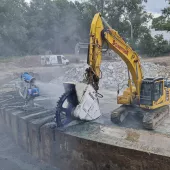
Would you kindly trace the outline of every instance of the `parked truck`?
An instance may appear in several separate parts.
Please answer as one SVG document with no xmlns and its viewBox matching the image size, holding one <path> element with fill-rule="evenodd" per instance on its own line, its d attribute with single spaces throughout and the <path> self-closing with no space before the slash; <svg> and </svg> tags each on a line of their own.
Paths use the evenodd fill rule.
<svg viewBox="0 0 170 170">
<path fill-rule="evenodd" d="M 41 65 L 44 66 L 49 66 L 52 65 L 50 66 L 55 65 L 68 65 L 69 64 L 69 60 L 63 55 L 43 55 L 45 56 L 41 56 Z"/>
</svg>

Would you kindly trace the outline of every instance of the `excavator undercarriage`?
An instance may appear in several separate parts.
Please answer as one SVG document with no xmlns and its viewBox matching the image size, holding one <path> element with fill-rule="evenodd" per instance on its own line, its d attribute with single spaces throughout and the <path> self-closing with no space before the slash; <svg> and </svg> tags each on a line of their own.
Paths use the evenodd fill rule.
<svg viewBox="0 0 170 170">
<path fill-rule="evenodd" d="M 147 129 L 154 129 L 162 123 L 169 115 L 169 98 L 170 90 L 169 86 L 170 82 L 169 81 L 164 79 L 165 78 L 147 78 L 143 80 L 142 80 L 140 93 L 140 97 L 136 102 L 137 103 L 130 104 L 128 105 L 124 104 L 117 109 L 112 112 L 111 116 L 111 120 L 115 123 L 116 123 L 120 124 L 125 118 L 128 114 L 129 113 L 135 113 L 135 116 L 136 115 L 142 116 L 142 123 L 144 128 Z M 121 103 L 125 97 L 126 98 L 128 95 L 127 90 L 125 90 L 123 95 L 119 97 L 118 98 L 118 103 L 122 104 Z M 134 98 L 132 101 L 134 102 Z"/>
<path fill-rule="evenodd" d="M 134 106 L 122 105 L 111 113 L 111 121 L 116 124 L 121 124 L 125 119 L 128 115 L 129 113 L 133 113 L 137 116 L 139 116 L 142 120 L 143 129 L 144 128 L 150 130 L 154 130 L 156 128 L 168 117 L 169 117 L 169 106 L 164 106 L 160 108 L 153 110 L 142 109 L 142 108 Z"/>
</svg>

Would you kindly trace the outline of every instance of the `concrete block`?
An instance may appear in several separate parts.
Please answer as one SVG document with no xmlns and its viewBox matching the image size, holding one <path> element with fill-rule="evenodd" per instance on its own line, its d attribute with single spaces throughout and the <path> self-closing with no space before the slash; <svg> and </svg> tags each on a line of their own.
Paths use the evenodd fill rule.
<svg viewBox="0 0 170 170">
<path fill-rule="evenodd" d="M 22 138 L 21 140 L 22 134 L 19 132 L 23 132 L 25 130 L 20 128 L 22 128 L 22 125 L 20 125 L 19 120 L 20 118 L 26 116 L 30 115 L 30 112 L 23 111 L 22 109 L 17 109 L 17 111 L 11 113 L 11 125 L 13 132 L 15 135 L 15 139 L 16 143 L 20 145 L 22 142 Z M 26 148 L 21 145 L 24 149 Z"/>
<path fill-rule="evenodd" d="M 29 135 L 28 124 L 31 120 L 36 119 L 38 119 L 42 117 L 42 118 L 48 116 L 50 113 L 45 110 L 40 112 L 38 112 L 37 109 L 34 113 L 33 111 L 31 112 L 29 113 L 31 114 L 21 117 L 20 116 L 18 122 L 19 126 L 18 141 L 22 148 L 23 148 L 29 152 L 30 152 L 29 145 L 30 147 L 29 141 L 30 143 L 29 138 L 30 140 Z"/>
<path fill-rule="evenodd" d="M 15 112 L 17 110 L 14 108 L 6 108 L 5 110 L 5 114 L 4 114 L 6 125 L 9 127 L 11 127 L 11 113 Z"/>
<path fill-rule="evenodd" d="M 40 131 L 41 135 L 41 141 L 39 147 L 39 149 L 40 159 L 45 161 L 46 162 L 50 163 L 52 162 L 53 152 L 53 150 L 56 148 L 53 148 L 53 144 L 55 141 L 55 125 L 57 125 L 53 122 L 49 123 L 48 123 L 41 127 Z"/>
<path fill-rule="evenodd" d="M 18 121 L 18 117 L 24 114 L 23 111 L 19 110 L 17 110 L 12 112 L 11 113 L 11 129 L 15 140 L 17 144 L 19 144 L 18 141 L 19 126 Z"/>
<path fill-rule="evenodd" d="M 19 118 L 18 121 L 18 139 L 17 140 L 19 145 L 28 152 L 28 141 L 29 143 L 28 139 L 29 141 L 28 127 L 27 122 L 21 118 Z"/>
<path fill-rule="evenodd" d="M 5 112 L 5 107 L 1 107 L 0 110 L 0 116 L 1 122 L 3 122 L 4 124 L 5 120 L 5 116 L 4 118 Z"/>
<path fill-rule="evenodd" d="M 38 158 L 40 155 L 39 146 L 42 140 L 41 141 L 41 137 L 40 128 L 45 124 L 52 121 L 54 118 L 54 113 L 51 113 L 53 114 L 39 119 L 35 119 L 31 120 L 28 124 L 29 138 L 29 152 L 34 156 Z"/>
<path fill-rule="evenodd" d="M 78 164 L 78 158 L 75 162 L 74 155 L 74 153 L 76 149 L 78 143 L 77 142 L 77 138 L 74 136 L 72 136 L 68 135 L 61 131 L 57 129 L 55 131 L 55 138 L 54 143 L 53 141 L 51 148 L 52 146 L 52 153 L 51 164 L 62 169 L 67 170 L 72 170 L 69 168 L 73 167 L 76 168 Z M 79 165 L 78 167 L 80 167 Z"/>
</svg>

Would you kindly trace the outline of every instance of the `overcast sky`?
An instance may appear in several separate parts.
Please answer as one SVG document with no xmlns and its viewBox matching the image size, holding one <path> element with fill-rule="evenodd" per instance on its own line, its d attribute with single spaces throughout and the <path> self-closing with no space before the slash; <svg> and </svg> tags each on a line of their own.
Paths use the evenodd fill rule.
<svg viewBox="0 0 170 170">
<path fill-rule="evenodd" d="M 146 6 L 146 10 L 149 12 L 151 12 L 155 14 L 161 13 L 161 11 L 164 7 L 168 6 L 168 2 L 165 2 L 165 0 L 148 0 L 147 4 L 144 6 Z"/>
</svg>

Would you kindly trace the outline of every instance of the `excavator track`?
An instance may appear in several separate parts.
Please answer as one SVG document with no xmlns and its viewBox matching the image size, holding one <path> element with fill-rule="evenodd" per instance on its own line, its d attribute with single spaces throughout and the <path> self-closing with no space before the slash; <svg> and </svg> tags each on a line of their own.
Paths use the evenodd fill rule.
<svg viewBox="0 0 170 170">
<path fill-rule="evenodd" d="M 121 124 L 130 112 L 132 113 L 132 112 L 136 114 L 136 115 L 140 115 L 139 114 L 143 116 L 143 118 L 142 122 L 143 128 L 150 130 L 154 130 L 156 128 L 168 117 L 169 117 L 169 106 L 164 106 L 160 108 L 152 110 L 148 110 L 137 107 L 123 105 L 121 106 L 112 112 L 111 117 L 112 122 L 116 124 Z"/>
<path fill-rule="evenodd" d="M 143 120 L 142 124 L 143 122 L 143 127 L 146 129 L 153 130 L 163 122 L 169 115 L 169 107 L 168 105 L 157 109 L 148 111 L 148 109 L 144 114 Z"/>
<path fill-rule="evenodd" d="M 122 123 L 127 116 L 129 112 L 131 112 L 136 109 L 132 106 L 125 105 L 121 105 L 120 107 L 115 110 L 111 113 L 111 121 L 116 124 L 118 124 Z"/>
</svg>

